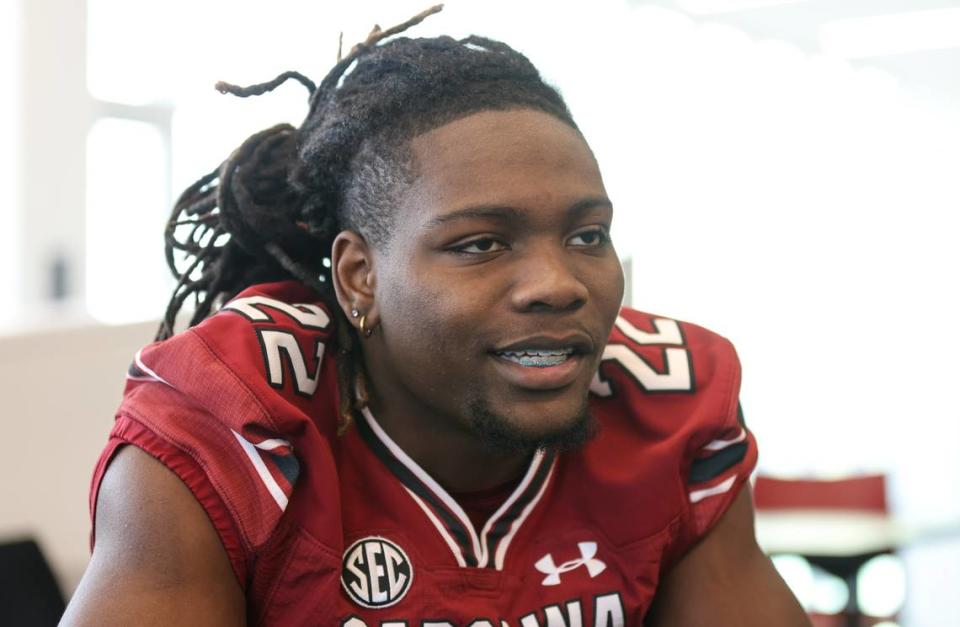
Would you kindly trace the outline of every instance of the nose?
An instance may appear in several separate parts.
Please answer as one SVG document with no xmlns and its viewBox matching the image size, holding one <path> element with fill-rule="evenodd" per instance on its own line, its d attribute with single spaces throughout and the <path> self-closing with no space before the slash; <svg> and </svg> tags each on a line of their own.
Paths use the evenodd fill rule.
<svg viewBox="0 0 960 627">
<path fill-rule="evenodd" d="M 553 245 L 538 247 L 536 251 L 531 251 L 518 265 L 517 275 L 511 294 L 511 301 L 516 310 L 526 312 L 560 312 L 575 311 L 585 304 L 589 294 L 587 286 L 574 273 L 573 260 L 569 259 L 569 253 Z"/>
</svg>

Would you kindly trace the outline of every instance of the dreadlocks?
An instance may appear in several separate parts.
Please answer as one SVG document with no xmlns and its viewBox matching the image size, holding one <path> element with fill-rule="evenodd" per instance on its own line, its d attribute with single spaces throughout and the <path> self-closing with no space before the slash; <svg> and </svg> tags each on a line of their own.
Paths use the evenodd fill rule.
<svg viewBox="0 0 960 627">
<path fill-rule="evenodd" d="M 335 314 L 339 347 L 338 372 L 342 429 L 350 422 L 355 402 L 359 408 L 367 403 L 367 383 L 356 332 L 340 310 L 333 291 L 330 256 L 334 239 L 345 228 L 357 232 L 375 247 L 388 246 L 399 196 L 415 175 L 409 140 L 424 132 L 478 111 L 529 108 L 545 112 L 577 128 L 559 94 L 545 83 L 527 58 L 503 43 L 480 37 L 397 38 L 385 41 L 441 9 L 440 4 L 387 31 L 376 26 L 368 38 L 342 57 L 318 85 L 298 72 L 285 72 L 269 82 L 243 88 L 219 82 L 216 89 L 242 97 L 264 94 L 293 78 L 310 92 L 308 116 L 298 129 L 284 123 L 252 135 L 215 170 L 188 187 L 176 202 L 165 230 L 166 262 L 178 280 L 156 339 L 172 336 L 176 315 L 191 296 L 197 305 L 189 325 L 198 324 L 245 287 L 261 282 L 295 278 L 314 289 Z"/>
</svg>

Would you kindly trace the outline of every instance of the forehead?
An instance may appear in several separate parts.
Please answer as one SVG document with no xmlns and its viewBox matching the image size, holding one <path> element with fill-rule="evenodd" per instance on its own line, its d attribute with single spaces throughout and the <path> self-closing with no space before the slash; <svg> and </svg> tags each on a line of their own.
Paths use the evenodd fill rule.
<svg viewBox="0 0 960 627">
<path fill-rule="evenodd" d="M 581 197 L 603 195 L 602 179 L 593 154 L 579 132 L 551 115 L 538 111 L 522 109 L 505 111 L 486 111 L 470 115 L 422 134 L 412 140 L 411 145 L 418 176 L 410 192 L 419 217 L 428 219 L 442 213 L 473 205 L 493 205 L 523 208 L 575 202 Z"/>
</svg>

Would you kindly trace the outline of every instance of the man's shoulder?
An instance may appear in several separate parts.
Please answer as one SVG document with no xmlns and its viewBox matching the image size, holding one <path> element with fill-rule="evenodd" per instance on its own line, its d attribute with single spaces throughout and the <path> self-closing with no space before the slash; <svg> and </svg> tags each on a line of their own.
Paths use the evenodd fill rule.
<svg viewBox="0 0 960 627">
<path fill-rule="evenodd" d="M 202 323 L 138 352 L 130 369 L 113 436 L 141 447 L 160 459 L 168 455 L 170 467 L 196 465 L 208 484 L 219 494 L 248 545 L 255 546 L 265 541 L 297 484 L 304 458 L 329 448 L 325 443 L 337 442 L 339 397 L 333 317 L 327 306 L 293 281 L 257 286 L 243 292 Z"/>
<path fill-rule="evenodd" d="M 699 325 L 625 308 L 619 314 L 592 387 L 591 409 L 602 425 L 599 435 L 585 450 L 581 459 L 586 468 L 602 468 L 601 477 L 614 477 L 616 481 L 598 485 L 583 484 L 583 493 L 616 505 L 606 533 L 625 541 L 641 528 L 653 535 L 675 523 L 683 530 L 670 532 L 681 539 L 670 543 L 671 560 L 681 554 L 719 518 L 756 463 L 756 446 L 739 413 L 740 366 L 733 346 L 728 339 Z M 631 523 L 625 527 L 620 523 L 625 510 Z"/>
<path fill-rule="evenodd" d="M 731 388 L 739 385 L 739 361 L 732 343 L 724 337 L 704 327 L 672 318 L 623 307 L 618 315 L 604 351 L 599 371 L 590 389 L 598 397 L 614 397 L 617 385 L 630 399 L 638 395 L 676 397 L 695 394 L 723 394 L 731 392 Z"/>
<path fill-rule="evenodd" d="M 296 282 L 287 281 L 254 286 L 242 292 L 201 323 L 166 340 L 149 345 L 138 353 L 128 374 L 127 399 L 136 399 L 141 393 L 138 388 L 159 383 L 167 393 L 176 393 L 179 403 L 197 408 L 226 422 L 234 430 L 253 423 L 274 432 L 290 431 L 295 426 L 287 423 L 299 421 L 310 415 L 324 416 L 337 401 L 334 317 L 326 304 Z"/>
<path fill-rule="evenodd" d="M 611 342 L 631 342 L 644 345 L 679 346 L 698 351 L 721 348 L 732 349 L 732 344 L 726 337 L 715 331 L 695 323 L 678 319 L 674 317 L 647 312 L 628 307 L 622 307 L 615 322 L 614 327 L 609 338 Z"/>
<path fill-rule="evenodd" d="M 727 441 L 739 454 L 746 437 L 739 411 L 740 365 L 732 344 L 722 336 L 698 325 L 624 308 L 617 320 L 591 388 L 591 407 L 603 426 L 593 455 L 632 464 L 641 474 L 648 469 L 657 477 L 674 468 L 676 477 L 687 476 L 699 464 L 694 460 L 710 458 L 725 447 Z M 714 475 L 697 471 L 694 478 Z"/>
</svg>

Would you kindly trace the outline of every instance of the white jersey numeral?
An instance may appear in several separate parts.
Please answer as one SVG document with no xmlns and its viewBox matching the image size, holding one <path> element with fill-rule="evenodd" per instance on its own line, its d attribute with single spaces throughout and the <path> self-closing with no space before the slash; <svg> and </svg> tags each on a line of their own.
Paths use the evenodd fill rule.
<svg viewBox="0 0 960 627">
<path fill-rule="evenodd" d="M 280 389 L 284 388 L 284 354 L 292 372 L 294 388 L 297 394 L 309 397 L 315 393 L 318 385 L 325 346 L 321 340 L 317 340 L 315 352 L 315 365 L 310 368 L 295 335 L 289 331 L 257 328 L 256 332 L 262 349 L 269 383 L 272 387 Z M 262 296 L 252 296 L 235 299 L 221 309 L 235 312 L 252 322 L 274 322 L 275 318 L 271 314 L 270 310 L 283 313 L 303 328 L 313 330 L 323 330 L 330 324 L 330 316 L 317 304 L 292 304 Z"/>
<path fill-rule="evenodd" d="M 294 335 L 286 331 L 258 329 L 258 333 L 265 357 L 269 383 L 276 388 L 284 388 L 283 352 L 287 355 L 289 364 L 294 376 L 294 388 L 297 393 L 309 397 L 315 393 L 319 380 L 321 365 L 325 347 L 319 339 L 316 346 L 316 365 L 312 374 L 308 372 L 306 360 Z"/>
<path fill-rule="evenodd" d="M 268 308 L 282 312 L 294 320 L 302 327 L 310 329 L 323 329 L 327 327 L 330 321 L 329 316 L 320 306 L 313 304 L 292 304 L 262 296 L 252 296 L 236 299 L 224 306 L 222 310 L 232 310 L 255 322 L 270 322 L 274 320 L 263 308 Z"/>
<path fill-rule="evenodd" d="M 652 321 L 657 332 L 652 333 L 638 329 L 622 317 L 618 317 L 615 324 L 631 341 L 641 345 L 665 345 L 663 352 L 665 371 L 660 373 L 627 344 L 610 343 L 605 347 L 601 362 L 616 361 L 647 392 L 690 392 L 693 388 L 692 371 L 688 352 L 684 345 L 683 337 L 677 321 L 659 318 Z M 591 384 L 591 392 L 602 397 L 609 397 L 614 393 L 609 382 L 604 380 L 598 371 Z"/>
<path fill-rule="evenodd" d="M 657 332 L 653 333 L 638 329 L 623 317 L 618 317 L 615 322 L 615 326 L 630 339 L 640 345 L 667 345 L 684 346 L 684 340 L 678 324 L 674 319 L 657 318 L 652 321 Z"/>
</svg>

